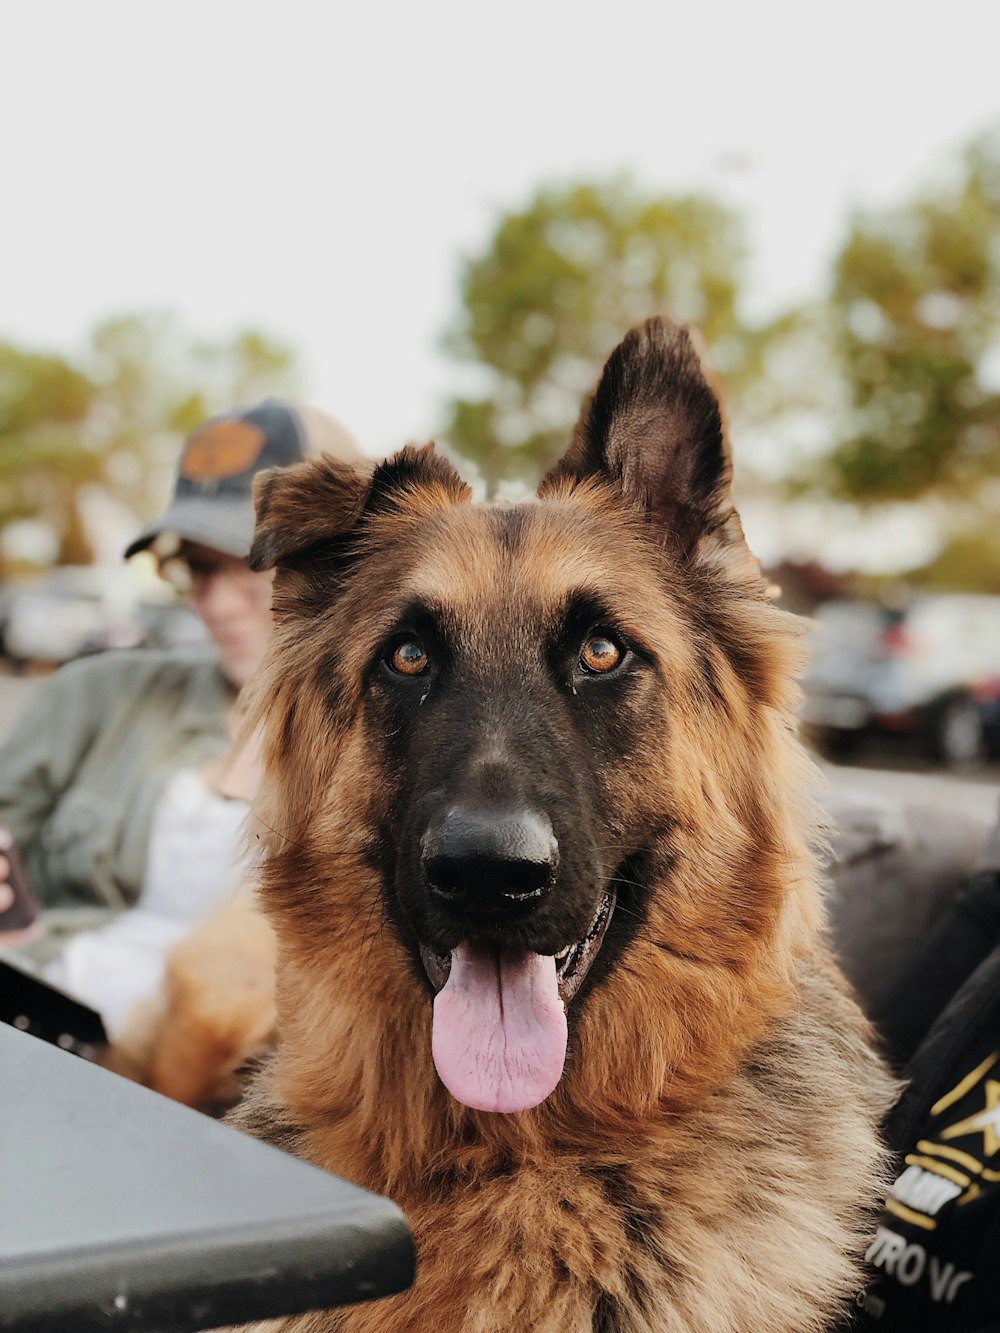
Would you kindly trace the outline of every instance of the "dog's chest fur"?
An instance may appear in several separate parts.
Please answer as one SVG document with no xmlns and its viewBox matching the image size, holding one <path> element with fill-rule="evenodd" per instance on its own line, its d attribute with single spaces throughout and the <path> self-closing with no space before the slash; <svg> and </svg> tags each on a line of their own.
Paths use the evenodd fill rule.
<svg viewBox="0 0 1000 1333">
<path fill-rule="evenodd" d="M 870 1200 L 879 1181 L 881 1152 L 870 1124 L 891 1095 L 888 1081 L 867 1048 L 865 1025 L 823 964 L 802 969 L 802 1007 L 763 1042 L 729 1084 L 713 1092 L 699 1108 L 671 1113 L 588 1156 L 533 1134 L 521 1146 L 524 1156 L 495 1159 L 478 1174 L 458 1173 L 447 1160 L 428 1161 L 416 1142 L 403 1177 L 381 1181 L 364 1145 L 378 1142 L 387 1127 L 348 1117 L 335 1128 L 304 1129 L 269 1103 L 263 1087 L 243 1104 L 240 1125 L 372 1189 L 390 1192 L 411 1223 L 419 1256 L 419 1280 L 410 1292 L 358 1308 L 314 1313 L 259 1327 L 293 1333 L 496 1333 L 516 1309 L 519 1329 L 553 1333 L 820 1333 L 851 1286 Z M 859 1198 L 858 1179 L 870 1180 L 872 1194 Z"/>
</svg>

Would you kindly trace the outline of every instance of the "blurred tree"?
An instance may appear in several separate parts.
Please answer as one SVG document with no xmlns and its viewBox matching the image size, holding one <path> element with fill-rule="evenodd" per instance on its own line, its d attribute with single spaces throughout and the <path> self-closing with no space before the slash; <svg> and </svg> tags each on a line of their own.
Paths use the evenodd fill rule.
<svg viewBox="0 0 1000 1333">
<path fill-rule="evenodd" d="M 980 507 L 963 531 L 960 520 L 946 523 L 943 543 L 935 558 L 925 566 L 911 571 L 907 577 L 915 585 L 945 589 L 960 589 L 1000 595 L 1000 531 L 997 524 L 1000 503 L 995 502 L 991 508 Z"/>
<path fill-rule="evenodd" d="M 484 252 L 466 262 L 461 277 L 462 313 L 446 337 L 446 347 L 470 364 L 472 390 L 450 402 L 444 434 L 456 451 L 476 462 L 491 493 L 506 481 L 532 479 L 558 454 L 604 359 L 626 328 L 658 311 L 697 326 L 723 386 L 727 411 L 739 442 L 741 503 L 754 494 L 766 504 L 771 525 L 778 521 L 777 499 L 806 506 L 840 500 L 847 516 L 867 507 L 873 523 L 879 506 L 918 503 L 925 522 L 941 536 L 941 556 L 918 577 L 1000 589 L 1000 132 L 974 141 L 946 177 L 896 208 L 855 218 L 835 266 L 829 296 L 756 325 L 745 319 L 740 301 L 745 255 L 741 220 L 718 202 L 698 196 L 653 197 L 624 180 L 541 189 L 523 209 L 503 214 Z"/>
<path fill-rule="evenodd" d="M 84 563 L 92 557 L 79 501 L 88 487 L 102 488 L 143 520 L 162 505 L 182 437 L 214 411 L 268 394 L 294 392 L 295 368 L 292 351 L 255 330 L 242 331 L 225 340 L 208 343 L 192 339 L 174 319 L 162 314 L 116 317 L 97 326 L 77 363 L 0 344 L 0 529 L 15 519 L 37 518 L 49 525 L 57 538 L 59 563 Z"/>
<path fill-rule="evenodd" d="M 450 403 L 445 434 L 453 449 L 476 462 L 491 493 L 503 480 L 534 478 L 564 448 L 583 396 L 591 390 L 604 360 L 628 327 L 658 312 L 697 326 L 730 395 L 746 382 L 756 358 L 755 336 L 741 321 L 737 302 L 745 248 L 739 219 L 721 204 L 698 196 L 648 197 L 624 179 L 540 190 L 524 210 L 504 214 L 485 253 L 467 262 L 461 278 L 462 316 L 446 337 L 447 349 L 485 371 L 486 393 Z"/>
<path fill-rule="evenodd" d="M 856 499 L 914 498 L 934 489 L 964 496 L 984 478 L 1000 471 L 1000 364 L 986 364 L 1000 353 L 1000 134 L 980 140 L 966 153 L 957 179 L 889 212 L 857 218 L 837 263 L 833 301 L 838 341 L 852 392 L 851 431 L 831 456 L 832 477 L 840 490 Z"/>
<path fill-rule="evenodd" d="M 89 559 L 89 548 L 76 503 L 76 495 L 81 486 L 101 480 L 102 470 L 100 457 L 80 442 L 94 399 L 95 387 L 88 377 L 58 357 L 29 353 L 3 343 L 0 347 L 0 529 L 15 520 L 44 516 L 57 535 L 61 562 L 77 562 Z"/>
<path fill-rule="evenodd" d="M 995 532 L 1000 518 L 1000 189 L 1000 133 L 975 140 L 948 178 L 894 209 L 857 217 L 836 264 L 831 303 L 835 345 L 848 388 L 841 439 L 822 465 L 822 481 L 827 492 L 865 505 L 896 501 L 933 501 L 943 519 L 945 566 L 928 568 L 927 577 L 1000 585 Z"/>
</svg>

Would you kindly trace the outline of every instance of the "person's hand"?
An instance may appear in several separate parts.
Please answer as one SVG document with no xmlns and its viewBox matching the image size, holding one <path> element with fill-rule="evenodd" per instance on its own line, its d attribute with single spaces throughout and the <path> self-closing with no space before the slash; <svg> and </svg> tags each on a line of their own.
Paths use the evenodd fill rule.
<svg viewBox="0 0 1000 1333">
<path fill-rule="evenodd" d="M 9 830 L 0 824 L 0 951 L 23 944 L 37 937 L 40 933 L 40 927 L 36 921 L 25 927 L 13 930 L 3 930 L 3 916 L 16 902 L 16 894 L 11 881 L 11 862 L 5 854 L 12 846 L 12 838 Z"/>
</svg>

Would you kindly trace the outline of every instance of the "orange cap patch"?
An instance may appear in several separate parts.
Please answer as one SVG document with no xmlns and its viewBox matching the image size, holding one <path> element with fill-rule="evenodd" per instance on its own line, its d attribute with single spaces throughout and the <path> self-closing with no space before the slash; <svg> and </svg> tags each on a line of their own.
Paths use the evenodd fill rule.
<svg viewBox="0 0 1000 1333">
<path fill-rule="evenodd" d="M 217 481 L 243 473 L 251 467 L 265 445 L 266 438 L 262 429 L 248 422 L 223 420 L 206 426 L 192 437 L 185 448 L 180 465 L 180 476 L 198 482 Z"/>
</svg>

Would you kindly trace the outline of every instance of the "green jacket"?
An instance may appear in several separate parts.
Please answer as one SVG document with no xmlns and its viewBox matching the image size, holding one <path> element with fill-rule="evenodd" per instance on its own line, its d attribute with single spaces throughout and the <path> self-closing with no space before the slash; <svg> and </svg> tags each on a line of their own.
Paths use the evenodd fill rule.
<svg viewBox="0 0 1000 1333">
<path fill-rule="evenodd" d="M 51 957 L 68 934 L 98 925 L 135 903 L 142 885 L 153 813 L 168 777 L 180 767 L 196 767 L 228 748 L 227 712 L 236 695 L 210 656 L 153 651 L 132 650 L 100 655 L 69 664 L 40 686 L 0 752 L 0 824 L 7 825 L 23 858 L 28 880 L 40 904 L 46 934 L 30 951 L 38 962 Z"/>
</svg>

